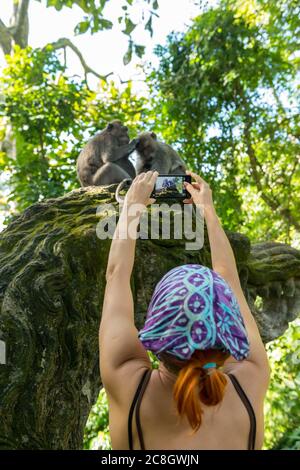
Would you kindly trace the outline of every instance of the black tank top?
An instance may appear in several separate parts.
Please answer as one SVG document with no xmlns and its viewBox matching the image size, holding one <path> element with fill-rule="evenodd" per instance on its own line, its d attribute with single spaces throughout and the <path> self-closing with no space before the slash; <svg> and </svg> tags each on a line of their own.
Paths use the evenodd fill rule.
<svg viewBox="0 0 300 470">
<path fill-rule="evenodd" d="M 129 449 L 133 451 L 132 424 L 132 418 L 134 409 L 136 403 L 136 423 L 140 444 L 142 450 L 145 450 L 144 442 L 140 420 L 139 411 L 142 398 L 147 385 L 150 379 L 151 373 L 153 369 L 147 369 L 144 373 L 137 388 L 129 413 L 128 420 L 128 429 Z M 237 379 L 233 374 L 225 374 L 229 376 L 236 390 L 248 412 L 250 420 L 250 429 L 248 441 L 248 450 L 255 450 L 256 425 L 256 419 L 254 411 L 252 406 L 249 400 L 240 384 Z"/>
</svg>

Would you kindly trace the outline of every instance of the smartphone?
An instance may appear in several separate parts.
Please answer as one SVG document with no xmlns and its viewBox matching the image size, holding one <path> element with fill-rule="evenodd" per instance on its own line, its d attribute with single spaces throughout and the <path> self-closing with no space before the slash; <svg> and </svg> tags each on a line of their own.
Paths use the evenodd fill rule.
<svg viewBox="0 0 300 470">
<path fill-rule="evenodd" d="M 189 199 L 191 196 L 189 192 L 186 189 L 184 185 L 184 181 L 191 183 L 191 176 L 186 174 L 178 175 L 167 175 L 159 174 L 156 181 L 154 189 L 151 194 L 151 197 L 156 199 L 159 198 L 172 198 Z"/>
</svg>

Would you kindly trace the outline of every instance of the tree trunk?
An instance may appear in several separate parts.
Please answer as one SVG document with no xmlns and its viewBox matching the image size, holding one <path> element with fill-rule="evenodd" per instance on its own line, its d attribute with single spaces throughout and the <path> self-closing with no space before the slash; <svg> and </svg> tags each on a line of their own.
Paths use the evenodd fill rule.
<svg viewBox="0 0 300 470">
<path fill-rule="evenodd" d="M 117 185 L 112 186 L 81 188 L 56 199 L 51 199 L 33 205 L 11 223 L 0 235 L 0 339 L 6 347 L 6 364 L 0 364 L 0 447 L 7 449 L 81 449 L 85 424 L 90 410 L 97 398 L 101 386 L 98 355 L 98 334 L 105 283 L 105 272 L 111 239 L 102 240 L 97 237 L 96 226 L 108 213 L 96 214 L 97 207 L 105 203 L 112 203 L 110 215 L 112 221 L 117 207 L 112 193 Z M 258 323 L 264 341 L 269 341 L 281 335 L 300 310 L 300 252 L 284 244 L 267 242 L 251 246 L 249 239 L 241 234 L 227 232 L 236 257 L 242 286 Z M 179 264 L 198 263 L 212 267 L 206 228 L 202 250 L 185 250 L 185 239 L 137 239 L 136 258 L 132 279 L 132 288 L 136 307 L 135 318 L 137 329 L 142 327 L 146 311 L 154 286 L 166 271 Z M 261 305 L 254 306 L 255 296 L 261 296 Z"/>
</svg>

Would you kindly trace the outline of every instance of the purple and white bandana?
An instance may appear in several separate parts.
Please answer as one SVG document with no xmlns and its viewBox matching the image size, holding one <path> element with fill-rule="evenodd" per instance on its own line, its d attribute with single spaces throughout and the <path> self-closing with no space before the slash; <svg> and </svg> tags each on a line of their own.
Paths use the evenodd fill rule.
<svg viewBox="0 0 300 470">
<path fill-rule="evenodd" d="M 225 280 L 216 272 L 205 266 L 197 264 L 186 264 L 172 269 L 163 276 L 156 286 L 150 302 L 144 327 L 139 331 L 138 336 L 145 348 L 157 355 L 164 351 L 184 360 L 189 359 L 195 350 L 204 350 L 212 348 L 227 351 L 237 360 L 242 360 L 249 355 L 249 342 L 247 333 L 237 300 L 232 290 Z"/>
</svg>

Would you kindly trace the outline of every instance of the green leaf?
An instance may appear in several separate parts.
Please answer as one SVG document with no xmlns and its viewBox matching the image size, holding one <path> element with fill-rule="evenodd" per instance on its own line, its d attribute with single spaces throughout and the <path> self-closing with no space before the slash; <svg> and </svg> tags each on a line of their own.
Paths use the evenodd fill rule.
<svg viewBox="0 0 300 470">
<path fill-rule="evenodd" d="M 141 59 L 144 54 L 145 50 L 145 46 L 139 45 L 135 45 L 135 51 L 136 55 Z"/>
<path fill-rule="evenodd" d="M 126 26 L 124 30 L 122 30 L 126 35 L 130 35 L 135 28 L 137 26 L 129 19 L 131 18 L 125 18 L 125 26 Z"/>
<path fill-rule="evenodd" d="M 109 20 L 102 18 L 103 19 L 99 19 L 99 21 L 100 29 L 103 30 L 112 29 L 113 25 L 113 23 Z"/>
<path fill-rule="evenodd" d="M 130 62 L 132 58 L 133 44 L 133 43 L 130 39 L 128 48 L 123 58 L 123 61 L 124 65 L 128 65 Z"/>
<path fill-rule="evenodd" d="M 148 30 L 150 33 L 151 38 L 153 36 L 152 21 L 152 16 L 151 14 L 145 26 L 145 30 Z"/>
<path fill-rule="evenodd" d="M 78 23 L 75 28 L 75 33 L 78 34 L 83 34 L 89 29 L 90 23 L 89 21 L 83 21 L 79 23 Z"/>
</svg>

